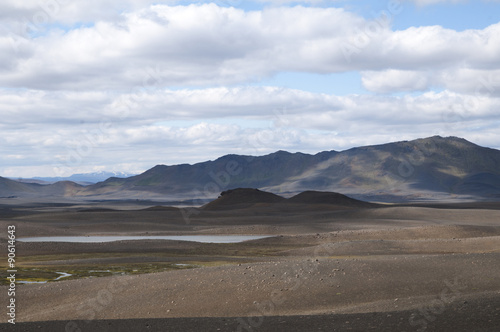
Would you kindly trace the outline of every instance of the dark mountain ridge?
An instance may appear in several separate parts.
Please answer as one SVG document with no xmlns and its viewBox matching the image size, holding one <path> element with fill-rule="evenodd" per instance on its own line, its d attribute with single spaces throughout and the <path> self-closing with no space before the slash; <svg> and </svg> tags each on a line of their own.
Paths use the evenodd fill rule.
<svg viewBox="0 0 500 332">
<path fill-rule="evenodd" d="M 291 176 L 298 176 L 307 169 L 337 153 L 335 151 L 313 155 L 298 153 L 291 153 L 283 151 L 279 151 L 268 155 L 259 157 L 236 155 L 226 155 L 215 160 L 199 163 L 193 165 L 185 164 L 169 166 L 158 165 L 139 175 L 126 179 L 112 178 L 87 188 L 92 192 L 107 193 L 115 187 L 120 187 L 120 190 L 143 191 L 162 193 L 169 192 L 191 194 L 197 197 L 213 198 L 218 196 L 223 190 L 244 187 L 262 188 L 271 185 L 279 185 Z"/>
<path fill-rule="evenodd" d="M 102 182 L 84 187 L 73 184 L 44 186 L 32 184 L 24 184 L 0 178 L 0 197 L 44 195 L 97 199 L 152 199 L 164 200 L 175 198 L 208 200 L 216 198 L 221 192 L 237 188 L 256 188 L 287 197 L 308 190 L 332 192 L 340 192 L 356 198 L 379 201 L 432 200 L 459 198 L 496 200 L 500 198 L 500 151 L 479 146 L 461 138 L 433 136 L 428 138 L 353 148 L 342 152 L 326 151 L 314 155 L 281 151 L 263 156 L 226 155 L 215 160 L 198 163 L 193 165 L 183 164 L 170 166 L 158 165 L 141 174 L 127 178 L 112 177 Z"/>
</svg>

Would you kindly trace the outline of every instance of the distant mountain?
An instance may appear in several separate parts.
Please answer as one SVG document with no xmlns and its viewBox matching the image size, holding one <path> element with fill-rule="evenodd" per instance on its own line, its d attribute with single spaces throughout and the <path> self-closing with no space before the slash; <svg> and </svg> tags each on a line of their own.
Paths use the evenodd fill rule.
<svg viewBox="0 0 500 332">
<path fill-rule="evenodd" d="M 227 155 L 217 159 L 192 165 L 185 164 L 169 166 L 159 165 L 141 174 L 127 178 L 113 177 L 92 185 L 64 190 L 65 196 L 72 192 L 75 196 L 93 199 L 156 199 L 189 198 L 205 200 L 218 197 L 221 192 L 237 188 L 255 188 L 288 197 L 307 190 L 344 193 L 353 198 L 376 201 L 393 201 L 447 199 L 451 198 L 500 199 L 500 151 L 479 146 L 460 138 L 435 136 L 429 138 L 354 148 L 342 152 L 332 151 L 323 152 L 313 155 L 281 151 L 260 157 L 236 155 Z M 39 191 L 36 186 L 22 187 L 10 183 L 11 192 L 6 189 L 8 196 Z"/>
<path fill-rule="evenodd" d="M 8 179 L 13 180 L 22 183 L 35 184 L 46 185 L 51 184 L 56 182 L 58 181 L 47 181 L 31 178 L 10 178 Z"/>
<path fill-rule="evenodd" d="M 73 182 L 67 181 L 63 181 L 47 185 L 43 185 L 35 183 L 24 183 L 0 177 L 0 198 L 16 198 L 20 197 L 27 198 L 41 198 L 39 197 L 50 198 L 73 197 L 79 194 L 84 187 Z"/>
<path fill-rule="evenodd" d="M 89 184 L 93 184 L 104 181 L 110 177 L 125 178 L 130 177 L 136 175 L 122 172 L 111 172 L 99 171 L 101 172 L 86 173 L 78 174 L 74 174 L 68 177 L 36 177 L 32 179 L 21 179 L 22 182 L 33 182 L 40 181 L 43 183 L 53 183 L 61 181 L 71 181 L 77 183 L 86 185 Z"/>
<path fill-rule="evenodd" d="M 26 184 L 22 183 L 12 180 L 6 178 L 0 177 L 0 198 L 11 198 L 15 197 L 20 194 L 25 194 L 30 193 L 36 194 L 37 192 L 35 185 Z"/>
</svg>

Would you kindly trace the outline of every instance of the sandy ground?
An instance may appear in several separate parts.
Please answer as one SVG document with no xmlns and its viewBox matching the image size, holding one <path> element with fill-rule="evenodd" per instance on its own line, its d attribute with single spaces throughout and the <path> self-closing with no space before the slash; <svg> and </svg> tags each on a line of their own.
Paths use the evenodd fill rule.
<svg viewBox="0 0 500 332">
<path fill-rule="evenodd" d="M 24 207 L 4 214 L 0 223 L 2 229 L 11 224 L 17 225 L 17 236 L 127 234 L 267 234 L 275 237 L 237 244 L 203 244 L 178 241 L 126 241 L 98 244 L 39 243 L 18 243 L 18 254 L 22 264 L 33 266 L 101 266 L 158 262 L 225 261 L 220 265 L 155 273 L 69 280 L 40 284 L 18 285 L 16 293 L 18 325 L 0 324 L 0 330 L 39 331 L 364 331 L 500 331 L 500 211 L 496 204 L 463 207 L 448 205 L 437 208 L 425 206 L 393 206 L 381 208 L 344 210 L 313 207 L 278 211 L 265 207 L 235 211 L 209 212 L 190 211 L 188 223 L 181 212 L 168 210 L 136 211 L 119 211 L 83 210 L 72 207 Z M 7 286 L 0 288 L 2 303 L 7 302 Z M 6 253 L 5 242 L 1 243 L 0 250 Z"/>
</svg>

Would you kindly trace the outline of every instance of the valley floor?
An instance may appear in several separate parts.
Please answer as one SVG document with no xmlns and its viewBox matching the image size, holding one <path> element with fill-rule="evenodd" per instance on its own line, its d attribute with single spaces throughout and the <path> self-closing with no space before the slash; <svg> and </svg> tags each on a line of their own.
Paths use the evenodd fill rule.
<svg viewBox="0 0 500 332">
<path fill-rule="evenodd" d="M 57 235 L 238 234 L 273 235 L 269 238 L 233 244 L 207 244 L 178 241 L 125 241 L 95 244 L 77 243 L 17 243 L 19 277 L 34 281 L 53 280 L 56 271 L 70 273 L 70 277 L 41 284 L 18 284 L 16 294 L 17 325 L 0 324 L 0 330 L 23 331 L 370 331 L 499 331 L 500 320 L 500 204 L 456 206 L 391 206 L 361 209 L 334 209 L 316 206 L 304 206 L 293 210 L 271 208 L 264 206 L 247 209 L 222 211 L 180 210 L 165 208 L 116 210 L 106 209 L 103 203 L 98 208 L 86 206 L 25 206 L 3 211 L 0 223 L 2 229 L 15 224 L 17 237 Z M 7 286 L 0 286 L 1 303 L 7 302 Z M 7 253 L 5 241 L 1 240 L 0 251 Z"/>
</svg>

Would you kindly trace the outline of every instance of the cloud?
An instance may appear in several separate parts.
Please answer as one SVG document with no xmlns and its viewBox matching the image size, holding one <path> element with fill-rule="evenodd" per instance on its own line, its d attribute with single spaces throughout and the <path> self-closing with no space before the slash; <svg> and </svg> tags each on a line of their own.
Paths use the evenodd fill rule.
<svg viewBox="0 0 500 332">
<path fill-rule="evenodd" d="M 20 39 L 13 35 L 8 36 L 12 45 L 24 43 L 33 53 L 29 58 L 20 58 L 0 84 L 39 89 L 103 89 L 130 88 L 143 83 L 148 71 L 155 70 L 163 86 L 220 84 L 246 82 L 270 75 L 279 70 L 311 70 L 319 72 L 328 72 L 324 65 L 329 62 L 329 53 L 342 60 L 342 56 L 335 45 L 351 23 L 362 19 L 339 9 L 290 8 L 271 9 L 254 12 L 245 12 L 239 9 L 218 7 L 212 4 L 196 6 L 183 6 L 171 7 L 160 5 L 122 15 L 122 22 L 97 22 L 94 26 L 74 29 L 67 32 L 57 32 L 29 40 Z"/>
<path fill-rule="evenodd" d="M 3 134 L 0 139 L 1 153 L 12 157 L 4 160 L 0 169 L 3 175 L 28 176 L 61 173 L 68 174 L 91 171 L 98 168 L 117 169 L 116 160 L 127 167 L 127 171 L 143 171 L 157 164 L 192 163 L 216 158 L 229 153 L 260 155 L 281 149 L 314 153 L 321 151 L 435 135 L 454 135 L 474 139 L 476 143 L 492 146 L 498 143 L 500 128 L 496 111 L 500 106 L 500 101 L 497 97 L 461 94 L 448 91 L 426 93 L 416 96 L 407 95 L 402 97 L 361 95 L 339 96 L 272 87 L 241 87 L 237 88 L 215 88 L 192 90 L 156 90 L 137 97 L 137 108 L 132 108 L 123 116 L 122 110 L 112 106 L 121 96 L 105 92 L 79 93 L 75 92 L 3 91 L 0 95 L 0 108 L 5 119 L 0 126 Z M 254 121 L 255 126 L 246 126 L 247 121 Z"/>
<path fill-rule="evenodd" d="M 112 21 L 118 19 L 123 12 L 135 11 L 153 4 L 158 3 L 158 1 L 148 0 L 109 0 L 105 1 L 91 0 L 26 0 L 22 1 L 10 0 L 3 0 L 0 4 L 0 20 L 15 23 L 18 27 L 22 25 L 37 29 L 44 30 L 46 25 L 57 23 L 70 26 L 79 23 L 91 23 L 101 21 Z M 164 4 L 176 4 L 184 1 L 172 0 L 160 0 Z"/>
<path fill-rule="evenodd" d="M 0 85 L 13 87 L 46 90 L 128 90 L 140 87 L 201 86 L 250 83 L 280 72 L 294 71 L 320 73 L 332 73 L 359 70 L 370 72 L 365 78 L 366 87 L 372 86 L 377 71 L 383 73 L 387 70 L 422 72 L 413 74 L 422 77 L 435 70 L 460 68 L 472 70 L 496 69 L 500 64 L 500 23 L 481 30 L 454 31 L 437 26 L 411 28 L 400 31 L 391 31 L 389 21 L 384 18 L 368 20 L 342 9 L 328 8 L 281 7 L 248 12 L 239 9 L 219 7 L 213 4 L 177 6 L 154 5 L 147 8 L 122 14 L 119 21 L 97 21 L 94 26 L 74 28 L 68 31 L 56 30 L 33 39 L 24 39 L 12 34 L 3 36 L 0 40 L 1 54 L 6 54 L 2 64 L 3 74 L 0 78 Z M 395 91 L 404 91 L 412 85 L 419 91 L 425 83 L 420 81 L 393 87 Z M 430 78 L 428 82 L 439 83 L 438 78 Z M 390 89 L 390 85 L 385 84 L 384 91 Z"/>
<path fill-rule="evenodd" d="M 388 70 L 374 72 L 372 71 L 363 73 L 362 82 L 364 87 L 369 90 L 380 93 L 386 93 L 410 91 L 426 91 L 429 87 L 429 83 L 428 74 L 424 72 L 403 70 L 398 70 L 390 69 Z"/>
<path fill-rule="evenodd" d="M 230 153 L 261 155 L 281 149 L 314 153 L 320 151 L 442 134 L 461 136 L 487 146 L 498 147 L 500 127 L 497 111 L 500 106 L 500 23 L 480 30 L 457 31 L 437 26 L 414 27 L 396 31 L 390 26 L 398 11 L 370 20 L 340 8 L 288 7 L 265 6 L 262 10 L 247 11 L 230 7 L 231 3 L 172 6 L 145 0 L 99 2 L 67 1 L 39 30 L 24 34 L 20 28 L 40 11 L 38 1 L 15 2 L 10 0 L 0 3 L 0 96 L 1 131 L 0 152 L 5 156 L 0 167 L 0 175 L 24 176 L 80 173 L 104 168 L 134 172 L 144 170 L 160 163 L 198 162 Z M 371 93 L 340 96 L 272 86 L 257 86 L 261 80 L 281 72 L 330 73 L 360 71 L 363 87 Z M 279 1 L 262 1 L 279 6 Z"/>
<path fill-rule="evenodd" d="M 486 97 L 500 97 L 500 70 L 496 69 L 489 70 L 464 68 L 445 68 L 431 71 L 427 70 L 416 71 L 408 70 L 398 70 L 392 69 L 377 71 L 370 71 L 362 72 L 362 81 L 363 85 L 367 90 L 379 93 L 409 92 L 424 91 L 434 88 L 439 88 L 461 93 L 472 95 L 476 98 L 480 99 Z"/>
<path fill-rule="evenodd" d="M 239 87 L 237 88 L 212 88 L 192 90 L 157 90 L 138 95 L 118 94 L 102 92 L 79 93 L 75 92 L 6 91 L 0 92 L 0 107 L 5 118 L 1 125 L 3 130 L 51 125 L 55 128 L 64 128 L 68 126 L 102 128 L 121 126 L 152 126 L 180 120 L 187 121 L 206 121 L 211 122 L 222 119 L 237 123 L 245 119 L 272 123 L 276 127 L 290 127 L 311 130 L 329 130 L 342 131 L 349 122 L 371 122 L 378 125 L 386 123 L 395 124 L 413 123 L 426 124 L 440 122 L 445 114 L 451 109 L 461 112 L 464 118 L 477 119 L 496 115 L 495 111 L 500 105 L 500 99 L 486 94 L 473 95 L 444 91 L 439 93 L 430 92 L 415 96 L 407 95 L 402 97 L 361 95 L 338 96 L 276 87 Z"/>
</svg>

